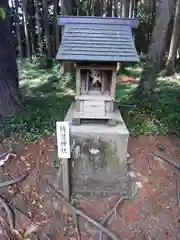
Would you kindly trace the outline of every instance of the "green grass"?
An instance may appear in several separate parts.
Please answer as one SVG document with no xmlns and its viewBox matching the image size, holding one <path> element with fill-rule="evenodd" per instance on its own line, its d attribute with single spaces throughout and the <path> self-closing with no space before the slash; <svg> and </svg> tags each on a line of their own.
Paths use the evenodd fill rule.
<svg viewBox="0 0 180 240">
<path fill-rule="evenodd" d="M 119 85 L 116 90 L 117 100 L 123 103 L 137 103 L 137 109 L 121 109 L 123 116 L 130 131 L 131 135 L 137 136 L 138 135 L 155 135 L 164 134 L 162 135 L 173 134 L 180 135 L 180 103 L 177 102 L 177 98 L 180 97 L 180 80 L 176 80 L 170 77 L 167 78 L 158 78 L 155 98 L 154 97 L 154 101 L 146 105 L 139 104 L 138 99 L 134 99 L 134 92 L 137 86 L 136 84 L 130 85 Z M 139 69 L 127 68 L 126 71 L 126 75 L 130 76 L 134 76 L 138 77 L 138 71 L 140 76 L 141 72 Z"/>
<path fill-rule="evenodd" d="M 8 118 L 2 123 L 0 127 L 1 131 L 0 133 L 2 138 L 5 137 L 13 141 L 23 142 L 30 142 L 41 138 L 44 136 L 51 134 L 55 131 L 56 121 L 62 121 L 73 99 L 74 92 L 73 91 L 75 82 L 73 76 L 67 73 L 64 77 L 60 72 L 60 65 L 54 63 L 52 69 L 46 69 L 39 67 L 39 61 L 35 60 L 31 63 L 27 62 L 22 63 L 19 67 L 20 82 L 21 90 L 23 97 L 23 102 L 24 108 L 19 112 L 12 116 Z"/>
<path fill-rule="evenodd" d="M 55 126 L 56 121 L 63 120 L 66 113 L 70 105 L 73 100 L 75 87 L 75 79 L 73 75 L 67 73 L 64 77 L 60 72 L 60 68 L 59 63 L 53 63 L 53 67 L 49 69 L 45 68 L 41 60 L 36 59 L 31 62 L 33 63 L 24 62 L 19 65 L 20 83 L 23 99 L 24 108 L 13 116 L 6 119 L 0 126 L 1 131 L 0 134 L 2 138 L 6 137 L 15 143 L 20 142 L 30 142 L 51 134 L 56 131 Z M 180 103 L 177 103 L 176 98 L 180 96 L 180 82 L 176 81 L 171 78 L 158 79 L 158 83 L 156 91 L 156 98 L 153 103 L 146 105 L 138 105 L 136 109 L 120 108 L 131 135 L 135 136 L 143 134 L 148 135 L 152 134 L 155 135 L 161 134 L 165 135 L 170 134 L 180 135 Z M 118 85 L 116 90 L 117 100 L 123 103 L 136 103 L 138 99 L 133 99 L 133 94 L 137 86 L 136 83 L 132 85 Z M 131 76 L 140 76 L 141 72 L 141 68 L 132 68 L 128 67 L 122 73 Z"/>
</svg>

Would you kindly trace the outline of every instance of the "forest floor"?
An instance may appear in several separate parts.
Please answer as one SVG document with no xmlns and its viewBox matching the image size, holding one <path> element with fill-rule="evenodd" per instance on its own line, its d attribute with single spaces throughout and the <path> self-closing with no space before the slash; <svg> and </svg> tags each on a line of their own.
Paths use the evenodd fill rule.
<svg viewBox="0 0 180 240">
<path fill-rule="evenodd" d="M 169 239 L 176 240 L 180 239 L 180 211 L 177 202 L 177 195 L 176 182 L 180 183 L 180 170 L 179 172 L 168 164 L 162 161 L 151 160 L 151 174 L 149 173 L 148 162 L 148 158 L 153 151 L 158 151 L 163 144 L 163 153 L 172 158 L 175 163 L 180 165 L 180 140 L 173 136 L 169 137 L 157 136 L 158 137 L 148 136 L 140 136 L 139 138 L 130 138 L 128 151 L 133 159 L 132 167 L 133 171 L 139 173 L 143 176 L 143 180 L 136 180 L 142 184 L 139 188 L 134 200 L 124 201 L 117 210 L 116 214 L 109 221 L 107 227 L 123 239 L 130 240 L 141 240 L 158 239 L 162 240 Z M 56 137 L 52 136 L 28 144 L 14 154 L 11 160 L 7 161 L 3 169 L 1 169 L 1 180 L 14 178 L 22 175 L 28 173 L 27 178 L 15 186 L 0 189 L 1 196 L 15 209 L 16 229 L 21 229 L 30 228 L 30 226 L 35 225 L 44 233 L 49 234 L 50 239 L 57 240 L 76 239 L 76 233 L 71 214 L 65 209 L 61 213 L 61 203 L 50 190 L 46 184 L 46 180 L 53 184 L 55 180 L 54 176 L 57 172 L 54 164 L 54 160 L 56 155 Z M 80 199 L 75 201 L 76 206 L 94 219 L 99 221 L 103 219 L 109 210 L 115 205 L 117 198 L 113 197 L 96 200 Z M 91 239 L 91 235 L 95 233 L 95 229 L 84 220 L 80 219 L 81 223 L 82 240 Z M 6 145 L 1 146 L 1 152 L 5 151 Z M 98 232 L 92 239 L 99 239 Z M 1 208 L 0 216 L 4 218 L 4 214 Z"/>
<path fill-rule="evenodd" d="M 47 186 L 46 179 L 53 184 L 59 162 L 57 155 L 55 132 L 56 121 L 63 120 L 68 108 L 73 100 L 74 95 L 75 83 L 73 75 L 68 74 L 64 76 L 60 75 L 59 65 L 55 65 L 50 69 L 45 69 L 40 62 L 33 60 L 35 62 L 21 64 L 20 70 L 21 88 L 24 99 L 24 110 L 10 117 L 0 124 L 0 153 L 12 148 L 15 154 L 0 170 L 1 180 L 12 178 L 28 173 L 27 178 L 14 186 L 6 188 L 0 188 L 0 193 L 12 207 L 15 212 L 17 229 L 24 229 L 32 224 L 36 225 L 51 236 L 53 240 L 76 239 L 76 233 L 71 215 L 64 208 L 63 215 L 60 201 L 54 196 Z M 135 109 L 121 108 L 122 113 L 131 135 L 128 152 L 134 160 L 132 164 L 133 171 L 139 173 L 144 176 L 144 180 L 140 185 L 138 193 L 133 201 L 125 201 L 118 209 L 116 215 L 109 220 L 108 228 L 112 230 L 123 239 L 129 240 L 162 239 L 180 240 L 180 212 L 177 202 L 176 183 L 180 178 L 180 174 L 165 162 L 152 160 L 151 175 L 149 171 L 148 158 L 153 151 L 162 151 L 167 155 L 173 157 L 173 161 L 180 164 L 180 124 L 180 87 L 180 79 L 176 78 L 158 78 L 154 102 L 143 105 L 139 104 L 133 94 L 138 83 L 142 68 L 126 68 L 117 81 L 116 100 L 122 103 L 133 103 L 138 104 Z M 91 201 L 84 199 L 77 200 L 75 205 L 93 218 L 98 220 L 102 219 L 110 208 L 114 206 L 117 199 L 110 198 L 97 201 Z M 82 240 L 91 239 L 93 228 L 81 220 L 82 226 Z M 4 212 L 0 208 L 0 225 Z M 97 234 L 92 239 L 99 239 Z"/>
</svg>

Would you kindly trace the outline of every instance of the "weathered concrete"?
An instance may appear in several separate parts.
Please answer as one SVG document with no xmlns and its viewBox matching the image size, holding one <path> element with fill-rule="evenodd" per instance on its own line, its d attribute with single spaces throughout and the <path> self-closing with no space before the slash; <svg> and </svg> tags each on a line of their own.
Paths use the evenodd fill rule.
<svg viewBox="0 0 180 240">
<path fill-rule="evenodd" d="M 127 156 L 127 148 L 129 133 L 120 114 L 119 110 L 117 110 L 116 115 L 120 123 L 115 126 L 108 126 L 107 123 L 83 123 L 80 125 L 71 125 L 71 147 L 72 151 L 71 160 L 71 189 L 72 195 L 79 194 L 92 196 L 97 195 L 104 196 L 111 193 L 118 194 L 123 194 L 129 190 L 126 164 Z M 75 107 L 75 103 L 73 102 L 64 121 L 72 122 L 72 117 Z"/>
</svg>

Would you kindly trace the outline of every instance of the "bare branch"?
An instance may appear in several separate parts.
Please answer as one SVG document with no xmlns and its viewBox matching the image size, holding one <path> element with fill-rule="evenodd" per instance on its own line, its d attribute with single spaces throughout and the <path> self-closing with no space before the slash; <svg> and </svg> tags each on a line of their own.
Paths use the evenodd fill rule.
<svg viewBox="0 0 180 240">
<path fill-rule="evenodd" d="M 76 213 L 76 215 L 80 216 L 85 219 L 92 224 L 98 228 L 104 233 L 108 235 L 112 240 L 119 240 L 121 239 L 116 236 L 111 232 L 99 223 L 88 216 L 83 212 L 80 210 L 79 210 L 71 205 L 64 197 L 61 193 L 54 188 L 48 181 L 46 181 L 48 186 L 49 186 L 52 191 L 53 189 L 53 191 L 61 200 L 65 205 Z"/>
<path fill-rule="evenodd" d="M 171 157 L 168 157 L 161 153 L 155 152 L 152 153 L 152 154 L 160 158 L 174 167 L 178 170 L 180 170 L 180 166 L 176 164 L 170 159 L 169 158 Z"/>
<path fill-rule="evenodd" d="M 22 181 L 29 175 L 27 174 L 22 176 L 21 176 L 11 180 L 0 182 L 0 188 L 3 187 L 12 185 Z"/>
<path fill-rule="evenodd" d="M 4 199 L 0 197 L 0 207 L 3 207 L 7 215 L 7 219 L 10 227 L 11 232 L 14 232 L 14 229 L 15 225 L 13 217 L 13 213 L 10 208 L 6 203 Z"/>
<path fill-rule="evenodd" d="M 114 213 L 116 212 L 119 205 L 125 200 L 130 200 L 131 199 L 132 201 L 132 198 L 127 196 L 121 196 L 113 208 L 108 212 L 106 216 L 101 222 L 102 225 L 105 225 L 108 220 L 113 214 Z"/>
</svg>

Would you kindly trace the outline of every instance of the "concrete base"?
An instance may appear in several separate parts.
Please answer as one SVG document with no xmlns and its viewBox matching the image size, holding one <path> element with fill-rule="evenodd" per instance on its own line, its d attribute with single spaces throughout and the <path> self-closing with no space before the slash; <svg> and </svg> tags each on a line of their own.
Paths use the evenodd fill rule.
<svg viewBox="0 0 180 240">
<path fill-rule="evenodd" d="M 69 121 L 71 127 L 70 131 L 71 135 L 71 159 L 70 168 L 71 195 L 100 196 L 106 196 L 110 194 L 127 194 L 131 191 L 129 184 L 126 167 L 127 153 L 127 149 L 129 133 L 119 111 L 116 112 L 116 118 L 119 119 L 117 126 L 108 126 L 107 123 L 94 123 L 90 122 L 79 125 L 72 125 L 72 117 L 75 107 L 75 103 L 73 103 L 70 108 L 64 121 Z"/>
</svg>

